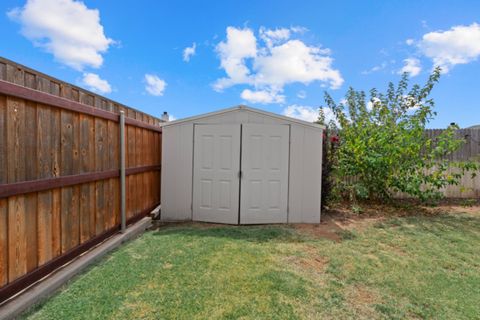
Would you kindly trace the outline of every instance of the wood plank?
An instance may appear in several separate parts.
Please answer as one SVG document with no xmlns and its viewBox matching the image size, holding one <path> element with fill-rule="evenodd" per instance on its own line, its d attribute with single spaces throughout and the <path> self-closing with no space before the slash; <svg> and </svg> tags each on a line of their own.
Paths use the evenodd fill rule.
<svg viewBox="0 0 480 320">
<path fill-rule="evenodd" d="M 47 94 L 43 92 L 29 89 L 18 85 L 14 85 L 8 82 L 0 81 L 0 92 L 9 96 L 24 99 L 38 103 L 47 104 L 59 108 L 66 111 L 77 112 L 114 121 L 118 121 L 118 115 L 114 114 L 114 113 L 88 106 L 66 98 L 62 98 L 51 94 Z M 138 126 L 147 127 L 151 130 L 162 130 L 159 128 L 135 122 L 132 122 Z"/>
<path fill-rule="evenodd" d="M 5 80 L 6 82 L 6 70 L 7 66 L 6 63 L 2 62 L 0 62 L 0 78 L 1 80 Z"/>
<path fill-rule="evenodd" d="M 126 143 L 127 141 L 126 166 L 127 168 L 136 167 L 136 158 L 135 154 L 136 150 L 136 142 L 135 138 L 136 132 L 135 127 L 131 126 L 126 126 L 127 136 Z M 136 178 L 132 176 L 126 177 L 126 195 L 127 213 L 127 217 L 132 217 L 135 213 L 136 202 L 135 198 L 136 186 Z M 128 114 L 131 116 L 131 112 Z"/>
<path fill-rule="evenodd" d="M 135 177 L 136 179 L 135 200 L 135 215 L 140 213 L 142 209 L 143 183 L 142 175 L 138 173 Z M 135 150 L 136 166 L 140 166 L 143 165 L 142 151 L 143 147 L 143 136 L 141 128 L 135 128 L 135 143 L 136 148 Z M 137 113 L 137 120 L 141 120 L 141 114 Z"/>
<path fill-rule="evenodd" d="M 61 144 L 62 146 L 61 137 L 61 114 L 60 110 L 51 107 L 50 113 L 51 111 L 51 146 L 50 150 L 51 158 L 51 177 L 60 177 L 62 169 L 61 160 Z"/>
<path fill-rule="evenodd" d="M 37 235 L 38 237 L 37 224 L 37 193 L 31 193 L 26 195 L 25 196 L 25 226 L 27 250 L 26 255 L 27 272 L 28 272 L 34 269 L 38 266 L 38 242 Z"/>
<path fill-rule="evenodd" d="M 37 238 L 38 244 L 38 265 L 42 265 L 46 263 L 51 260 L 53 256 L 52 252 L 53 248 L 52 219 L 53 215 L 52 200 L 52 191 L 47 191 L 43 192 L 38 192 L 38 209 L 37 207 L 38 234 Z"/>
<path fill-rule="evenodd" d="M 62 86 L 62 90 L 59 82 L 53 81 L 51 79 L 50 84 L 50 94 L 54 95 L 55 96 L 60 96 L 62 95 L 63 97 L 70 98 L 71 93 L 71 87 L 69 86 Z"/>
<path fill-rule="evenodd" d="M 80 201 L 81 185 L 73 185 L 72 200 L 72 214 L 71 237 L 71 246 L 72 248 L 80 244 L 80 240 L 80 212 L 79 214 L 80 206 Z M 80 139 L 80 133 L 79 114 L 75 113 L 73 116 L 73 143 L 72 147 L 73 167 L 73 174 L 77 176 L 80 172 Z"/>
<path fill-rule="evenodd" d="M 7 128 L 7 99 L 5 95 L 0 95 L 0 184 L 7 183 L 8 179 L 7 174 L 8 170 L 7 169 Z"/>
<path fill-rule="evenodd" d="M 80 242 L 82 243 L 86 241 L 95 234 L 94 226 L 95 212 L 94 214 L 95 194 L 95 185 L 91 183 L 86 183 L 81 185 L 80 190 L 80 206 L 79 210 L 80 220 Z M 95 135 L 94 130 L 94 121 L 92 117 L 84 115 L 80 115 L 80 173 L 84 173 L 93 172 L 94 168 L 94 153 L 95 155 L 94 144 Z"/>
<path fill-rule="evenodd" d="M 119 170 L 106 170 L 108 171 L 95 172 L 49 178 L 37 180 L 29 181 L 16 182 L 3 185 L 0 189 L 0 198 L 4 198 L 17 195 L 33 192 L 38 192 L 50 190 L 57 188 L 67 187 L 97 181 L 119 177 Z M 154 171 L 159 171 L 161 167 L 159 166 L 145 166 L 126 169 L 126 176 L 133 175 L 145 172 Z"/>
<path fill-rule="evenodd" d="M 115 153 L 114 149 L 116 141 L 118 141 L 118 131 L 114 131 L 115 127 L 113 122 L 107 120 L 107 167 L 112 168 L 110 169 L 118 170 L 118 162 L 114 155 Z M 113 227 L 115 218 L 114 205 L 114 184 L 113 179 L 106 180 L 105 189 L 105 199 L 107 200 L 107 204 L 105 222 L 105 231 Z M 107 110 L 110 106 L 106 103 Z"/>
<path fill-rule="evenodd" d="M 6 134 L 7 148 L 7 167 L 8 165 L 7 177 L 8 183 L 24 181 L 26 177 L 25 162 L 26 157 L 25 148 L 25 105 L 23 100 L 12 98 L 7 98 L 7 130 Z"/>
<path fill-rule="evenodd" d="M 23 86 L 24 86 L 24 72 L 23 68 L 17 67 L 13 67 L 13 83 Z M 8 73 L 8 70 L 7 71 Z"/>
<path fill-rule="evenodd" d="M 25 71 L 24 75 L 25 79 L 25 86 L 31 89 L 36 89 L 36 75 L 30 72 L 26 71 Z"/>
<path fill-rule="evenodd" d="M 107 165 L 104 160 L 107 158 L 106 142 L 107 138 L 107 130 L 106 121 L 102 119 L 95 118 L 95 171 L 104 171 Z M 106 206 L 104 185 L 104 181 L 96 181 L 96 189 L 95 193 L 96 197 L 96 235 L 100 234 L 104 231 L 105 223 Z"/>
<path fill-rule="evenodd" d="M 61 175 L 73 175 L 73 144 L 74 138 L 73 119 L 74 113 L 67 111 L 61 111 Z M 73 208 L 74 202 L 73 191 L 73 187 L 65 187 L 61 189 L 61 216 L 62 254 L 72 248 L 71 245 L 73 241 L 72 234 L 73 230 L 72 227 L 74 223 L 73 218 Z"/>
<path fill-rule="evenodd" d="M 61 249 L 62 237 L 62 231 L 61 224 L 62 226 L 61 207 L 61 189 L 56 189 L 52 191 L 52 257 L 56 257 L 60 255 L 62 251 Z"/>
<path fill-rule="evenodd" d="M 37 175 L 37 141 L 38 137 L 37 132 L 37 108 L 34 102 L 27 101 L 25 105 L 25 119 L 24 121 L 26 130 L 22 133 L 25 137 L 24 147 L 26 156 L 25 159 L 25 180 L 37 180 L 38 176 Z M 38 266 L 38 262 L 37 213 L 37 193 L 29 193 L 25 198 L 26 231 L 27 251 L 26 255 L 27 261 L 27 271 L 30 271 L 34 269 Z M 27 80 L 33 82 L 29 85 L 34 86 L 34 79 L 29 79 Z"/>
<path fill-rule="evenodd" d="M 8 256 L 9 264 L 9 268 L 8 277 L 10 282 L 25 274 L 27 271 L 27 260 L 26 256 L 27 252 L 25 207 L 25 196 L 17 196 L 8 198 L 8 235 L 9 257 Z"/>
<path fill-rule="evenodd" d="M 25 130 L 21 134 L 25 136 L 24 141 L 24 146 L 26 156 L 25 159 L 25 180 L 37 180 L 37 133 L 36 135 L 37 127 L 37 108 L 34 102 L 27 101 L 25 104 L 25 121 L 24 119 L 25 126 Z"/>
<path fill-rule="evenodd" d="M 37 170 L 39 179 L 50 178 L 53 176 L 52 167 L 52 156 L 51 152 L 52 146 L 52 115 L 50 107 L 43 105 L 37 105 L 37 135 L 38 139 L 37 160 Z M 38 233 L 37 239 L 38 243 L 38 264 L 42 265 L 52 259 L 52 203 L 52 191 L 38 192 L 38 205 L 37 209 Z"/>
<path fill-rule="evenodd" d="M 57 133 L 52 133 L 52 119 L 52 115 L 50 107 L 43 105 L 37 105 L 37 129 L 36 134 L 38 138 L 37 149 L 37 174 L 38 179 L 49 178 L 53 176 L 52 167 L 53 169 L 51 152 L 52 148 L 52 136 Z"/>
<path fill-rule="evenodd" d="M 9 253 L 8 242 L 8 216 L 7 199 L 1 199 L 0 202 L 0 287 L 1 287 L 8 283 L 8 257 Z"/>
</svg>

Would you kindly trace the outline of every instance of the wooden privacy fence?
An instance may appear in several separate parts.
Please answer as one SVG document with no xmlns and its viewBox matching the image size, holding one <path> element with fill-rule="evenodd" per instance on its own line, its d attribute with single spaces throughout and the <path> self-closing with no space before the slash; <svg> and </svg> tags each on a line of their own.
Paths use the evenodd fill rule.
<svg viewBox="0 0 480 320">
<path fill-rule="evenodd" d="M 143 217 L 160 204 L 161 130 L 158 119 L 4 59 L 0 58 L 0 302 L 6 299 L 118 231 L 120 224 L 120 152 L 119 111 L 125 112 L 126 184 L 126 211 L 127 223 L 131 223 Z"/>
<path fill-rule="evenodd" d="M 474 128 L 469 128 L 465 129 L 460 129 L 456 131 L 456 137 L 465 139 L 465 143 L 460 146 L 460 148 L 453 153 L 448 155 L 442 158 L 454 161 L 464 161 L 469 160 L 476 161 L 480 162 L 480 129 Z M 434 139 L 440 135 L 445 129 L 427 129 L 425 132 L 426 136 L 431 139 Z"/>
</svg>

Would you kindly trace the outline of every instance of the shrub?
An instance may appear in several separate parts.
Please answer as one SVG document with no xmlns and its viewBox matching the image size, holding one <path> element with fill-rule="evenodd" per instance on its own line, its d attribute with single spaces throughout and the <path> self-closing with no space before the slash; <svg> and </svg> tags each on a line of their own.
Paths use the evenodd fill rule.
<svg viewBox="0 0 480 320">
<path fill-rule="evenodd" d="M 459 126 L 450 125 L 441 135 L 434 139 L 429 138 L 424 134 L 426 126 L 436 115 L 433 99 L 429 98 L 432 89 L 441 75 L 438 67 L 432 74 L 424 86 L 415 85 L 408 90 L 408 75 L 404 74 L 396 88 L 391 82 L 385 95 L 372 88 L 368 102 L 363 91 L 348 90 L 345 103 L 336 104 L 327 92 L 325 98 L 326 106 L 333 111 L 334 119 L 327 124 L 329 134 L 338 132 L 338 145 L 333 153 L 327 152 L 334 176 L 329 178 L 331 182 L 334 178 L 335 184 L 334 188 L 340 194 L 351 199 L 388 199 L 396 192 L 403 192 L 415 198 L 425 200 L 440 197 L 439 190 L 448 185 L 457 184 L 464 172 L 471 171 L 473 176 L 479 168 L 477 164 L 469 162 L 455 163 L 443 157 L 455 151 L 464 141 L 454 135 Z M 460 169 L 459 174 L 449 174 L 447 169 L 453 165 Z M 319 122 L 326 124 L 321 107 Z"/>
</svg>

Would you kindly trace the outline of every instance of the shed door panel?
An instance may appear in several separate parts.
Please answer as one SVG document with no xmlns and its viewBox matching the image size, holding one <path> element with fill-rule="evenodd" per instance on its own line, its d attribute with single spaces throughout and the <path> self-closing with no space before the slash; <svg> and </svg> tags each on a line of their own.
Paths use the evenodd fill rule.
<svg viewBox="0 0 480 320">
<path fill-rule="evenodd" d="M 242 171 L 241 190 L 240 223 L 245 224 L 270 223 L 287 223 L 288 187 L 289 136 L 289 125 L 244 124 L 242 131 Z"/>
<path fill-rule="evenodd" d="M 195 125 L 194 152 L 193 210 L 193 220 L 200 221 L 234 224 L 238 224 L 239 204 L 239 181 L 238 174 L 240 166 L 240 125 Z"/>
</svg>

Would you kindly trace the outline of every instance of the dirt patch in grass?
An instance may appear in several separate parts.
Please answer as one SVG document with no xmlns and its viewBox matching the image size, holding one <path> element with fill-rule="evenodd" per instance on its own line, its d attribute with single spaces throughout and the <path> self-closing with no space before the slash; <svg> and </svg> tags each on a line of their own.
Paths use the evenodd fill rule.
<svg viewBox="0 0 480 320">
<path fill-rule="evenodd" d="M 345 291 L 345 296 L 346 302 L 351 308 L 355 310 L 356 316 L 360 318 L 370 319 L 378 317 L 378 315 L 375 309 L 375 305 L 381 303 L 381 299 L 379 294 L 371 289 L 365 286 L 357 284 L 352 286 L 347 287 Z"/>
<path fill-rule="evenodd" d="M 398 217 L 423 216 L 436 216 L 444 214 L 459 214 L 480 215 L 480 205 L 476 202 L 472 205 L 462 205 L 462 201 L 452 201 L 443 203 L 437 206 L 423 206 L 415 204 L 411 202 L 402 200 L 396 205 L 372 204 L 362 204 L 360 213 L 355 213 L 348 204 L 339 204 L 322 212 L 322 219 L 320 224 L 294 224 L 293 226 L 297 231 L 314 237 L 314 238 L 331 240 L 337 242 L 353 237 L 352 232 L 361 232 L 390 218 Z"/>
<path fill-rule="evenodd" d="M 307 234 L 316 238 L 321 238 L 339 242 L 349 237 L 352 231 L 361 232 L 367 228 L 384 219 L 384 217 L 378 217 L 360 216 L 352 214 L 340 214 L 329 212 L 329 213 L 322 215 L 322 220 L 320 224 L 297 224 L 293 225 L 298 232 Z"/>
</svg>

